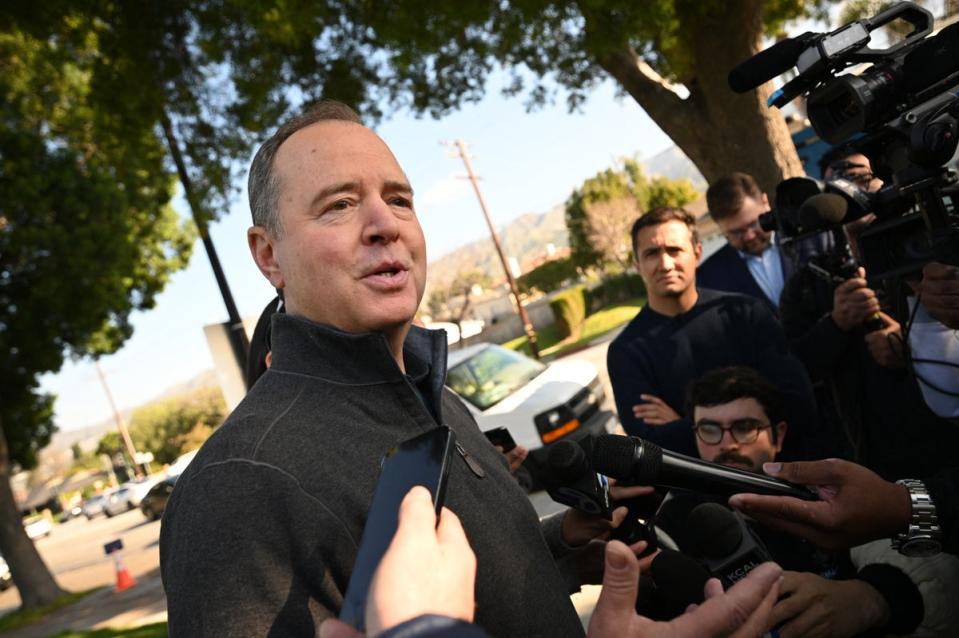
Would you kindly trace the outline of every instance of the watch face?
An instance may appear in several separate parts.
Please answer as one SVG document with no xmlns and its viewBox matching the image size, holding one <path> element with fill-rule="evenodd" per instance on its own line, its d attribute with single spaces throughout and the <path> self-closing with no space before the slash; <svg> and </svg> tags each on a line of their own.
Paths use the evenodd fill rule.
<svg viewBox="0 0 959 638">
<path fill-rule="evenodd" d="M 904 555 L 910 557 L 926 557 L 938 554 L 941 550 L 941 542 L 928 538 L 913 538 L 903 542 L 900 551 Z"/>
</svg>

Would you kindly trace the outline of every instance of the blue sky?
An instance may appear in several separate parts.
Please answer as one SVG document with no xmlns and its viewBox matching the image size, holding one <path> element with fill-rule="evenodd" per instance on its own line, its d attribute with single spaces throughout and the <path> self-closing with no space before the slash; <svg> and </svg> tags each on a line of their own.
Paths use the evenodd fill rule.
<svg viewBox="0 0 959 638">
<path fill-rule="evenodd" d="M 618 98 L 611 81 L 598 86 L 580 112 L 568 114 L 564 101 L 527 114 L 522 99 L 500 97 L 495 78 L 485 99 L 439 120 L 419 119 L 401 112 L 377 126 L 377 131 L 391 147 L 416 190 L 416 205 L 426 236 L 430 260 L 489 233 L 460 161 L 440 141 L 462 139 L 468 143 L 494 223 L 500 228 L 520 214 L 545 211 L 561 202 L 586 178 L 614 164 L 619 157 L 636 154 L 648 158 L 671 145 L 671 141 L 630 98 Z M 100 360 L 116 402 L 121 409 L 140 405 L 169 387 L 214 366 L 203 333 L 203 325 L 226 321 L 226 312 L 202 245 L 197 244 L 189 267 L 175 275 L 153 310 L 134 316 L 134 335 L 118 353 Z M 252 262 L 245 243 L 250 211 L 243 191 L 227 214 L 211 228 L 211 234 L 241 315 L 258 315 L 273 293 Z M 110 408 L 91 361 L 67 362 L 59 373 L 43 376 L 42 388 L 57 395 L 56 422 L 64 431 L 111 419 Z M 188 214 L 181 202 L 175 203 L 181 214 Z"/>
</svg>

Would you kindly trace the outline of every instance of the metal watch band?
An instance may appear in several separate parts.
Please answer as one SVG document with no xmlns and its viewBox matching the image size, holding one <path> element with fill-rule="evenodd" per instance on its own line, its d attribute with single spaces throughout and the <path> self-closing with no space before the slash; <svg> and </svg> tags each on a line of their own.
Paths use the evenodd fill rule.
<svg viewBox="0 0 959 638">
<path fill-rule="evenodd" d="M 937 544 L 941 542 L 941 532 L 935 506 L 924 484 L 920 480 L 912 479 L 903 479 L 896 482 L 906 487 L 909 493 L 911 504 L 911 517 L 907 531 L 897 534 L 892 540 L 892 547 L 903 553 L 911 541 L 918 540 Z"/>
</svg>

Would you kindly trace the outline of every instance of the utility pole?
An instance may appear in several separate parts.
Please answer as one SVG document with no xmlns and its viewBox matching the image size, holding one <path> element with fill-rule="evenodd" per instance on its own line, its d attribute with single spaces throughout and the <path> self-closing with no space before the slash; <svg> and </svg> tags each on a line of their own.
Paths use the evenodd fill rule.
<svg viewBox="0 0 959 638">
<path fill-rule="evenodd" d="M 184 193 L 205 249 L 228 313 L 228 337 L 244 384 L 246 384 L 246 376 L 245 372 L 250 348 L 248 338 L 208 231 L 208 225 L 204 216 L 200 214 L 200 206 L 195 196 L 190 178 L 169 118 L 164 111 L 161 124 L 170 153 L 173 158 Z"/>
<path fill-rule="evenodd" d="M 111 407 L 117 427 L 124 442 L 127 452 L 131 459 L 135 473 L 138 478 L 144 475 L 140 466 L 137 462 L 137 452 L 124 422 L 117 408 L 111 393 L 98 359 L 94 363 L 97 373 Z"/>
<path fill-rule="evenodd" d="M 462 160 L 468 173 L 468 177 L 472 184 L 490 231 L 491 237 L 503 267 L 517 311 L 527 337 L 531 352 L 535 359 L 540 358 L 536 332 L 521 301 L 518 289 L 501 246 L 499 237 L 488 211 L 484 198 L 479 187 L 478 180 L 473 170 L 465 144 L 461 139 L 452 143 L 455 147 L 457 153 Z"/>
</svg>

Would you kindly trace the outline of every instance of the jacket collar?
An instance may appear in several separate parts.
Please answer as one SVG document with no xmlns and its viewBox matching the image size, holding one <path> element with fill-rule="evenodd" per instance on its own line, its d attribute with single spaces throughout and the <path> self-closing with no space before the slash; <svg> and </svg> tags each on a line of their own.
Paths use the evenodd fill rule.
<svg viewBox="0 0 959 638">
<path fill-rule="evenodd" d="M 288 314 L 277 313 L 272 317 L 271 338 L 273 353 L 272 367 L 278 371 L 302 374 L 346 385 L 365 385 L 401 381 L 404 377 L 391 353 L 386 337 L 380 332 L 353 334 Z M 434 397 L 439 397 L 445 380 L 447 353 L 446 331 L 432 330 L 412 326 L 404 344 L 404 359 L 407 374 L 414 379 L 421 379 L 428 375 L 430 379 L 429 385 Z"/>
</svg>

